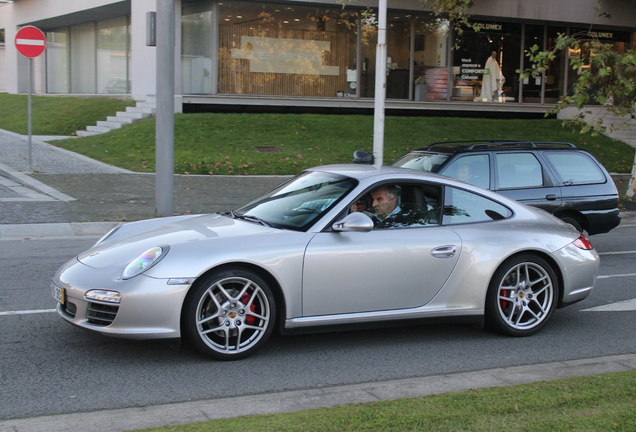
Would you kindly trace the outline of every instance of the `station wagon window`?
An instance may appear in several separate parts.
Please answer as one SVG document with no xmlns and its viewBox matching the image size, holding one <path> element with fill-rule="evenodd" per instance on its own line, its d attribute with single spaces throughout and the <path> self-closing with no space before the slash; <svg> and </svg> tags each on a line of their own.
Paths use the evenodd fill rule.
<svg viewBox="0 0 636 432">
<path fill-rule="evenodd" d="M 488 155 L 484 154 L 459 157 L 448 165 L 440 174 L 461 180 L 473 185 L 486 189 L 489 189 L 490 185 L 490 167 Z"/>
<path fill-rule="evenodd" d="M 570 185 L 596 183 L 601 183 L 606 181 L 605 176 L 591 158 L 584 154 L 571 152 L 546 152 L 546 156 L 553 165 L 565 185 Z"/>
<path fill-rule="evenodd" d="M 500 153 L 496 155 L 498 181 L 499 189 L 535 187 L 539 187 L 543 186 L 542 166 L 533 153 Z"/>
<path fill-rule="evenodd" d="M 444 154 L 430 153 L 411 152 L 394 161 L 391 165 L 406 168 L 423 171 L 436 172 L 437 168 L 448 159 L 449 155 Z"/>
<path fill-rule="evenodd" d="M 443 212 L 443 225 L 482 222 L 503 219 L 511 217 L 512 213 L 508 208 L 492 200 L 468 191 L 451 187 L 446 188 Z"/>
</svg>

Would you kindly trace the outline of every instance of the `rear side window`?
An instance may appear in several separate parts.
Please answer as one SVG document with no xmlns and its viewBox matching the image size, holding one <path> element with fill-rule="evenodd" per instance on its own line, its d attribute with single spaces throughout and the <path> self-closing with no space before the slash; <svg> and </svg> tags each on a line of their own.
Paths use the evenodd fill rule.
<svg viewBox="0 0 636 432">
<path fill-rule="evenodd" d="M 506 207 L 496 202 L 484 197 L 468 191 L 447 186 L 444 200 L 443 219 L 443 224 L 456 224 L 482 222 L 508 218 L 512 216 L 512 212 Z"/>
<path fill-rule="evenodd" d="M 606 181 L 605 176 L 593 160 L 585 154 L 572 152 L 545 152 L 547 158 L 553 165 L 564 184 L 569 185 L 597 183 L 601 183 Z"/>
<path fill-rule="evenodd" d="M 490 185 L 490 167 L 488 155 L 484 154 L 476 155 L 463 156 L 451 162 L 440 174 L 461 180 L 473 185 L 486 189 L 489 189 Z"/>
<path fill-rule="evenodd" d="M 543 186 L 543 177 L 541 164 L 533 153 L 500 153 L 496 155 L 499 189 L 520 188 L 539 187 Z"/>
</svg>

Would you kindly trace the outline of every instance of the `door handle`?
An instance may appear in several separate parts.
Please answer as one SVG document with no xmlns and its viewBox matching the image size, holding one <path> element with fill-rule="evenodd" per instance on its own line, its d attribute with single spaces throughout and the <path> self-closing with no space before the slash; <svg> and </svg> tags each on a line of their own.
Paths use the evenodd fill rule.
<svg viewBox="0 0 636 432">
<path fill-rule="evenodd" d="M 554 194 L 548 194 L 547 196 L 546 194 L 546 199 L 550 201 L 553 201 L 557 199 L 557 196 Z"/>
<path fill-rule="evenodd" d="M 442 246 L 434 248 L 431 252 L 431 256 L 438 258 L 449 258 L 454 257 L 457 251 L 457 250 L 456 246 L 448 245 L 450 246 Z"/>
</svg>

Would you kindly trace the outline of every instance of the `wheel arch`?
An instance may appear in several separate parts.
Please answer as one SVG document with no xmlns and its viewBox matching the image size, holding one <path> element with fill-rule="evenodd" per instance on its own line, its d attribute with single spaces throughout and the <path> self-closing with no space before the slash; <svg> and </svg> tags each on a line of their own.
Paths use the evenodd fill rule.
<svg viewBox="0 0 636 432">
<path fill-rule="evenodd" d="M 557 308 L 560 308 L 563 300 L 563 293 L 564 279 L 562 270 L 556 261 L 548 254 L 542 251 L 529 249 L 521 251 L 509 256 L 499 264 L 491 276 L 488 286 L 490 286 L 497 271 L 511 260 L 519 256 L 528 254 L 537 256 L 545 261 L 550 265 L 556 276 L 559 287 L 558 291 Z M 485 296 L 484 301 L 485 303 Z"/>
<path fill-rule="evenodd" d="M 187 302 L 185 300 L 192 292 L 192 288 L 196 286 L 204 280 L 211 274 L 232 269 L 239 269 L 253 272 L 263 279 L 267 283 L 275 298 L 276 304 L 276 327 L 280 331 L 284 326 L 286 310 L 286 304 L 282 289 L 276 278 L 269 272 L 263 268 L 254 264 L 245 262 L 232 262 L 225 263 L 207 270 L 198 277 L 188 290 L 184 299 L 181 309 L 180 316 L 183 317 L 183 310 Z"/>
</svg>

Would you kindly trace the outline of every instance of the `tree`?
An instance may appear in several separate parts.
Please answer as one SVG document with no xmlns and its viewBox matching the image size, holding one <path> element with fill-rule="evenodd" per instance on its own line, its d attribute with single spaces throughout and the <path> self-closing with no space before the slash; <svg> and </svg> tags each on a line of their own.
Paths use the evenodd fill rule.
<svg viewBox="0 0 636 432">
<path fill-rule="evenodd" d="M 535 68 L 528 68 L 521 73 L 520 79 L 539 76 L 548 69 L 549 63 L 554 60 L 559 52 L 574 53 L 568 66 L 577 72 L 577 81 L 573 86 L 571 95 L 567 95 L 547 114 L 556 114 L 568 106 L 575 106 L 579 111 L 569 124 L 573 127 L 580 127 L 580 132 L 595 135 L 620 126 L 604 124 L 602 118 L 585 118 L 591 112 L 584 107 L 592 103 L 597 103 L 606 108 L 608 112 L 625 119 L 624 125 L 628 120 L 636 117 L 636 53 L 632 50 L 616 51 L 611 45 L 603 44 L 592 30 L 594 23 L 589 30 L 571 35 L 560 34 L 552 50 L 542 51 L 535 45 L 525 53 Z M 419 0 L 424 6 L 428 6 L 438 15 L 446 15 L 454 24 L 455 30 L 461 34 L 463 27 L 479 31 L 471 25 L 468 11 L 473 5 L 472 0 Z M 626 195 L 632 199 L 636 194 L 636 154 Z M 610 13 L 602 12 L 598 2 L 595 7 L 597 17 L 611 18 Z"/>
<path fill-rule="evenodd" d="M 559 52 L 568 53 L 569 65 L 577 74 L 577 80 L 572 89 L 572 94 L 564 97 L 548 114 L 556 114 L 568 106 L 575 106 L 579 111 L 572 120 L 572 126 L 581 126 L 581 133 L 589 133 L 596 135 L 609 129 L 615 129 L 621 125 L 605 125 L 602 117 L 585 118 L 592 112 L 585 108 L 591 103 L 597 103 L 604 107 L 606 111 L 625 119 L 623 124 L 636 116 L 636 53 L 632 50 L 617 51 L 611 45 L 602 43 L 593 31 L 591 25 L 589 30 L 571 35 L 559 34 L 553 50 L 541 51 L 537 45 L 526 51 L 526 55 L 534 65 L 533 69 L 528 68 L 522 72 L 522 79 L 541 75 L 547 69 L 550 62 L 554 60 Z M 633 198 L 636 192 L 636 155 L 627 192 L 628 197 Z M 609 17 L 608 13 L 599 13 L 600 5 L 596 4 L 597 16 Z"/>
</svg>

